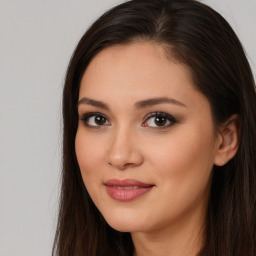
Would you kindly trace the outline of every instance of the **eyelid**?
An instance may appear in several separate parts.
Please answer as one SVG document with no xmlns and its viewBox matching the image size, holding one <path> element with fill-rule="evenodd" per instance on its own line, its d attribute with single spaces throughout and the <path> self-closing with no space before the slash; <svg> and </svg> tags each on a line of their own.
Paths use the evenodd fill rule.
<svg viewBox="0 0 256 256">
<path fill-rule="evenodd" d="M 79 116 L 79 120 L 83 120 L 84 119 L 95 115 L 99 115 L 102 116 L 107 119 L 107 117 L 103 114 L 99 112 L 86 112 L 88 113 L 83 113 L 83 114 Z"/>
<path fill-rule="evenodd" d="M 171 115 L 164 112 L 156 111 L 157 112 L 152 112 L 148 114 L 144 117 L 144 121 L 142 122 L 142 126 L 144 127 L 148 127 L 154 129 L 164 129 L 168 128 L 173 125 L 177 123 L 178 123 L 177 119 Z M 90 128 L 94 128 L 97 129 L 105 127 L 110 125 L 112 123 L 108 120 L 110 119 L 103 114 L 99 112 L 87 112 L 89 113 L 85 113 L 80 116 L 79 115 L 79 120 L 81 120 L 84 124 L 86 126 Z M 160 126 L 154 126 L 146 125 L 146 122 L 151 118 L 156 117 L 159 116 L 166 118 L 170 123 L 168 125 Z M 107 124 L 99 125 L 91 125 L 88 123 L 87 122 L 90 117 L 94 117 L 92 116 L 100 116 L 106 119 L 108 123 Z"/>
<path fill-rule="evenodd" d="M 145 117 L 143 123 L 141 124 L 145 127 L 148 127 L 154 129 L 163 129 L 168 128 L 173 125 L 177 123 L 178 123 L 177 119 L 171 115 L 164 112 L 154 112 L 150 113 Z M 166 118 L 170 123 L 169 125 L 165 126 L 156 126 L 154 127 L 145 125 L 145 124 L 149 119 L 153 117 L 158 117 L 156 116 L 161 116 Z"/>
<path fill-rule="evenodd" d="M 98 129 L 106 126 L 109 126 L 110 122 L 108 118 L 103 114 L 99 112 L 87 112 L 89 113 L 85 113 L 80 116 L 79 115 L 79 120 L 81 120 L 84 124 L 86 126 L 91 128 Z M 94 117 L 92 116 L 101 116 L 107 120 L 108 122 L 108 124 L 106 125 L 107 124 L 101 125 L 94 125 L 96 126 L 88 124 L 87 121 L 90 117 Z"/>
</svg>

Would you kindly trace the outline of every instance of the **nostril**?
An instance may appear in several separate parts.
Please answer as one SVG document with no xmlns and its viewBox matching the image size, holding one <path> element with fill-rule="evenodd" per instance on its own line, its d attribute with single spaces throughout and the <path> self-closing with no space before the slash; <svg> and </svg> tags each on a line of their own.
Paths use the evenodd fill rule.
<svg viewBox="0 0 256 256">
<path fill-rule="evenodd" d="M 138 166 L 138 164 L 134 163 L 114 163 L 108 162 L 108 163 L 110 166 L 120 170 L 125 170 L 129 168 L 132 168 Z"/>
<path fill-rule="evenodd" d="M 109 166 L 122 170 L 140 165 L 143 161 L 143 158 L 142 153 L 132 146 L 127 143 L 125 143 L 125 145 L 121 147 L 120 144 L 116 144 L 108 151 L 106 151 L 106 162 Z M 122 145 L 124 144 L 123 142 Z"/>
</svg>

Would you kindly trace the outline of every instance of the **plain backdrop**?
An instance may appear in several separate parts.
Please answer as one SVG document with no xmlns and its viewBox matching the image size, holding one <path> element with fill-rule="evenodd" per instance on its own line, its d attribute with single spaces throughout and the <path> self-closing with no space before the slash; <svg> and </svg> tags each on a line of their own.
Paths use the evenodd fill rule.
<svg viewBox="0 0 256 256">
<path fill-rule="evenodd" d="M 0 256 L 44 256 L 51 255 L 51 249 L 53 241 L 57 213 L 61 164 L 61 139 L 62 135 L 61 116 L 61 96 L 65 71 L 70 57 L 78 41 L 91 23 L 103 12 L 121 1 L 115 0 L 78 0 L 74 1 L 54 0 L 0 0 Z M 221 13 L 230 23 L 240 38 L 249 58 L 254 74 L 256 73 L 256 0 L 206 0 L 205 2 Z"/>
</svg>

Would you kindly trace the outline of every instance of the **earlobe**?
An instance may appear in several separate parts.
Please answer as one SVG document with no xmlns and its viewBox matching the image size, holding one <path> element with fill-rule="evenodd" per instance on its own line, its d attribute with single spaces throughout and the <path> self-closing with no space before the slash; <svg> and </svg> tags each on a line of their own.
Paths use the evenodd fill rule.
<svg viewBox="0 0 256 256">
<path fill-rule="evenodd" d="M 214 164 L 218 166 L 222 166 L 224 165 L 230 160 L 234 157 L 238 149 L 239 145 L 240 123 L 239 116 L 236 114 L 230 117 L 227 122 L 226 122 L 220 127 L 218 135 L 220 139 L 219 139 L 215 155 Z"/>
</svg>

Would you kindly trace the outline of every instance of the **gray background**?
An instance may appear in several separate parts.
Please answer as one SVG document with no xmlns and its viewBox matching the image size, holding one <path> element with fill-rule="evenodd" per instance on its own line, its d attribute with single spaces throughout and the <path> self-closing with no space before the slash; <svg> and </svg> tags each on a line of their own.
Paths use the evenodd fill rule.
<svg viewBox="0 0 256 256">
<path fill-rule="evenodd" d="M 50 255 L 53 239 L 57 213 L 57 200 L 59 192 L 59 178 L 61 166 L 61 96 L 64 77 L 68 61 L 78 41 L 90 23 L 104 11 L 122 1 L 114 0 L 78 0 L 74 1 L 54 0 L 0 0 L 0 256 L 43 256 Z M 256 0 L 206 0 L 205 2 L 221 13 L 230 23 L 240 38 L 248 55 L 254 74 L 256 73 L 256 37 L 255 33 L 256 21 Z"/>
</svg>

